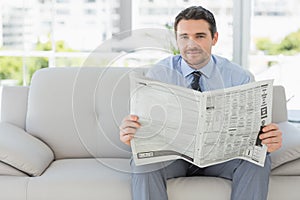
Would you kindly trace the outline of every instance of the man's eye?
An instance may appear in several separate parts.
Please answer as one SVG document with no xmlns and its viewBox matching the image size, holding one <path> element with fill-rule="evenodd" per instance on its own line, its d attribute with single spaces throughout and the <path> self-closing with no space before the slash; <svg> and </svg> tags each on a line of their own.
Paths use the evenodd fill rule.
<svg viewBox="0 0 300 200">
<path fill-rule="evenodd" d="M 197 38 L 205 38 L 205 36 L 203 35 L 198 35 Z"/>
<path fill-rule="evenodd" d="M 182 36 L 179 38 L 184 39 L 188 39 L 188 36 Z"/>
</svg>

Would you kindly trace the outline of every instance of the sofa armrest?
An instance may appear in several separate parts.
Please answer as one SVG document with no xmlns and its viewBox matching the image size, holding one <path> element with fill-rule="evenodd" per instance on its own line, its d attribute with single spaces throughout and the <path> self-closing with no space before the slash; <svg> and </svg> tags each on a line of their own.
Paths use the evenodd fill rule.
<svg viewBox="0 0 300 200">
<path fill-rule="evenodd" d="M 286 100 L 285 89 L 283 86 L 277 85 L 273 87 L 273 101 L 272 118 L 272 122 L 277 123 L 284 122 L 288 120 L 287 115 L 287 109 Z"/>
<path fill-rule="evenodd" d="M 4 122 L 0 122 L 0 159 L 2 162 L 12 166 L 21 171 L 31 176 L 39 176 L 49 165 L 53 161 L 54 157 L 52 150 L 44 143 L 38 139 L 29 134 L 22 129 L 13 125 Z"/>
<path fill-rule="evenodd" d="M 1 115 L 0 114 L 1 121 L 16 125 L 17 126 L 21 128 L 25 128 L 25 122 L 27 110 L 27 106 L 28 94 L 29 88 L 25 86 L 5 86 L 2 88 L 1 101 L 0 99 L 1 104 L 0 107 L 1 107 L 0 111 Z"/>
<path fill-rule="evenodd" d="M 282 123 L 278 123 L 279 127 L 282 132 L 282 147 L 278 150 L 274 152 L 271 153 L 272 165 L 272 169 L 273 169 L 288 162 L 295 160 L 300 158 L 300 130 L 290 123 L 288 122 L 280 122 Z"/>
</svg>

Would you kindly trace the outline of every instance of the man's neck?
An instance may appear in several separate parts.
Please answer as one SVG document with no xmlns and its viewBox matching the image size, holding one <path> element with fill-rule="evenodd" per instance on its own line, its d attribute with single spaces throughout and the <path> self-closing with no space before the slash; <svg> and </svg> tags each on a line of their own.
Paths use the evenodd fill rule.
<svg viewBox="0 0 300 200">
<path fill-rule="evenodd" d="M 190 63 L 186 60 L 185 61 L 190 67 L 196 70 L 198 70 L 202 68 L 208 64 L 210 60 L 210 59 L 206 60 L 205 62 L 197 64 L 194 65 Z"/>
</svg>

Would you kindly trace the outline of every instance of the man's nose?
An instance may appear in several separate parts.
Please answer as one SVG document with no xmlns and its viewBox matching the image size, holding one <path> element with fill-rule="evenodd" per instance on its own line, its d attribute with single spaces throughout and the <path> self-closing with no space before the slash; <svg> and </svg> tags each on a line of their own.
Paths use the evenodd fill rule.
<svg viewBox="0 0 300 200">
<path fill-rule="evenodd" d="M 199 46 L 191 37 L 189 40 L 188 38 L 187 45 L 189 47 L 199 47 Z"/>
</svg>

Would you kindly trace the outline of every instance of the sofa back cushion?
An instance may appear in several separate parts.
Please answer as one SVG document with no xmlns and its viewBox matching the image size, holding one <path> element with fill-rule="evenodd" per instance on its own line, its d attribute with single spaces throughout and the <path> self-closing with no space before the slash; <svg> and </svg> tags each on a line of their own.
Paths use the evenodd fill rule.
<svg viewBox="0 0 300 200">
<path fill-rule="evenodd" d="M 119 139 L 119 131 L 118 127 L 123 117 L 129 114 L 129 72 L 134 71 L 141 73 L 145 73 L 147 69 L 117 68 L 109 68 L 91 67 L 73 68 L 49 68 L 40 70 L 35 73 L 32 79 L 28 99 L 28 110 L 26 118 L 26 130 L 31 134 L 41 139 L 50 146 L 54 153 L 56 159 L 64 158 L 85 157 L 109 157 L 128 158 L 131 154 L 129 147 L 121 143 Z M 278 123 L 287 120 L 286 106 L 284 88 L 280 86 L 275 86 L 274 91 L 273 114 L 273 121 Z"/>
<path fill-rule="evenodd" d="M 106 157 L 112 157 L 127 158 L 131 156 L 129 147 L 121 143 L 119 139 L 119 131 L 118 127 L 123 117 L 129 114 L 129 80 L 128 75 L 130 71 L 134 70 L 143 73 L 144 69 L 87 67 L 75 68 L 48 68 L 37 71 L 33 76 L 29 92 L 28 106 L 28 110 L 26 122 L 26 130 L 31 134 L 41 139 L 51 147 L 57 159 L 63 158 Z"/>
</svg>

